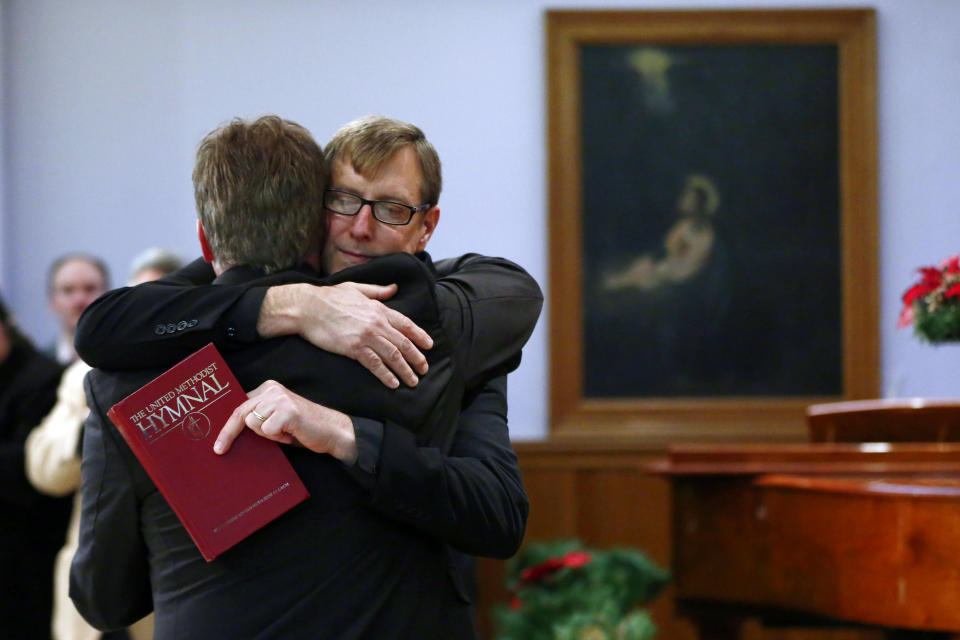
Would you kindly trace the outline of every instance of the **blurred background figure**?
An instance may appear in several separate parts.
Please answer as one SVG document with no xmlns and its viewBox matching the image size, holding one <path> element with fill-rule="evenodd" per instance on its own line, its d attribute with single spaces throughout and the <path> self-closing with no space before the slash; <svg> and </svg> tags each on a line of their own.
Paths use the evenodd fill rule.
<svg viewBox="0 0 960 640">
<path fill-rule="evenodd" d="M 179 255 L 169 250 L 155 247 L 151 247 L 143 251 L 132 260 L 128 285 L 133 286 L 140 283 L 155 280 L 178 269 L 183 263 Z"/>
<path fill-rule="evenodd" d="M 0 501 L 3 505 L 0 520 L 0 635 L 6 638 L 49 640 L 51 620 L 54 558 L 64 538 L 72 502 L 66 498 L 55 499 L 41 494 L 30 485 L 24 472 L 24 445 L 30 431 L 54 404 L 62 367 L 51 358 L 38 351 L 16 327 L 10 314 L 0 297 L 0 453 Z"/>
<path fill-rule="evenodd" d="M 720 202 L 719 192 L 713 180 L 705 175 L 693 174 L 686 177 L 685 185 L 676 203 L 676 220 L 664 236 L 662 257 L 649 254 L 642 255 L 621 271 L 607 276 L 604 282 L 606 290 L 629 288 L 648 290 L 689 280 L 703 270 L 713 257 L 716 241 L 714 218 Z"/>
<path fill-rule="evenodd" d="M 79 318 L 86 307 L 109 288 L 109 272 L 104 262 L 96 257 L 80 253 L 71 253 L 56 259 L 48 269 L 47 290 L 50 309 L 57 316 L 60 327 L 58 337 L 44 350 L 63 365 L 67 365 L 78 359 L 73 346 L 75 329 Z"/>
<path fill-rule="evenodd" d="M 69 496 L 80 487 L 82 427 L 88 413 L 83 386 L 83 380 L 90 367 L 81 360 L 76 360 L 64 373 L 57 390 L 56 405 L 30 434 L 26 442 L 26 469 L 30 482 L 39 490 L 52 496 Z M 145 640 L 152 637 L 153 625 L 152 616 L 143 619 L 125 631 L 102 634 L 87 623 L 76 610 L 68 594 L 70 564 L 77 546 L 80 509 L 80 497 L 77 493 L 65 543 L 61 536 L 62 548 L 57 556 L 54 572 L 52 631 L 54 640 L 89 640 L 129 638 L 136 640 Z M 129 284 L 133 285 L 156 279 L 179 268 L 181 259 L 171 251 L 151 247 L 135 257 L 130 268 Z M 51 628 L 51 620 L 47 619 L 46 627 Z"/>
</svg>

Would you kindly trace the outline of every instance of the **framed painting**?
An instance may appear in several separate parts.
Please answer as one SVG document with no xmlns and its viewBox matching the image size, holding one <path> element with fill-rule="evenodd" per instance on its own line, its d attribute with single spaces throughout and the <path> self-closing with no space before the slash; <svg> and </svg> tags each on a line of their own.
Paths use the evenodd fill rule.
<svg viewBox="0 0 960 640">
<path fill-rule="evenodd" d="M 548 62 L 550 397 L 551 433 L 573 436 L 611 434 L 660 442 L 693 440 L 802 439 L 805 407 L 815 402 L 876 396 L 879 384 L 877 305 L 876 19 L 872 9 L 546 12 Z"/>
</svg>

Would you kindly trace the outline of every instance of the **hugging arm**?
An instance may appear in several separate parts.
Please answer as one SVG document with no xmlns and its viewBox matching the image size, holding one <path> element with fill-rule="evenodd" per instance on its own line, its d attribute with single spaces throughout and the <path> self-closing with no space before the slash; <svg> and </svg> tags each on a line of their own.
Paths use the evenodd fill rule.
<svg viewBox="0 0 960 640">
<path fill-rule="evenodd" d="M 225 349 L 259 339 L 258 325 L 270 322 L 260 312 L 278 292 L 294 286 L 306 296 L 288 300 L 282 309 L 296 308 L 327 309 L 324 317 L 297 319 L 273 326 L 274 335 L 298 333 L 316 346 L 357 359 L 386 383 L 389 377 L 375 360 L 364 361 L 360 356 L 372 350 L 397 373 L 412 371 L 395 358 L 398 350 L 416 367 L 407 340 L 424 347 L 423 338 L 426 334 L 377 301 L 368 298 L 362 312 L 352 315 L 348 307 L 359 308 L 355 286 L 316 287 L 296 284 L 268 288 L 264 286 L 212 286 L 213 270 L 200 258 L 168 276 L 133 287 L 123 287 L 104 294 L 86 309 L 78 324 L 75 341 L 79 356 L 93 367 L 120 370 L 170 366 L 211 341 Z M 437 297 L 444 327 L 459 339 L 468 354 L 462 362 L 468 385 L 517 367 L 520 349 L 531 333 L 542 306 L 542 295 L 536 282 L 524 270 L 508 260 L 470 254 L 438 263 Z M 348 318 L 334 336 L 317 330 L 316 326 L 332 326 L 331 317 Z"/>
<path fill-rule="evenodd" d="M 215 274 L 210 265 L 199 258 L 180 269 L 157 280 L 132 287 L 122 287 L 108 291 L 87 307 L 76 326 L 75 345 L 81 358 L 93 367 L 116 370 L 141 369 L 172 365 L 209 342 L 214 342 L 220 346 L 229 346 L 233 341 L 252 340 L 256 337 L 254 327 L 232 322 L 231 311 L 241 317 L 245 314 L 256 314 L 267 288 L 216 287 L 211 285 Z"/>
<path fill-rule="evenodd" d="M 446 453 L 435 447 L 419 446 L 409 431 L 389 421 L 382 423 L 354 417 L 358 438 L 359 458 L 352 471 L 358 481 L 369 489 L 374 507 L 389 517 L 402 521 L 468 554 L 504 558 L 514 554 L 522 542 L 529 510 L 529 502 L 523 486 L 516 455 L 511 447 L 507 421 L 506 376 L 500 376 L 486 384 L 469 398 L 460 416 L 450 452 Z"/>
<path fill-rule="evenodd" d="M 486 380 L 511 371 L 519 365 L 521 350 L 534 330 L 542 308 L 543 295 L 536 281 L 520 266 L 504 258 L 490 257 L 472 253 L 456 258 L 436 262 L 438 277 L 436 289 L 442 324 L 455 341 L 454 349 L 468 389 L 477 387 Z"/>
<path fill-rule="evenodd" d="M 319 348 L 355 359 L 390 387 L 398 384 L 390 368 L 412 386 L 426 361 L 418 348 L 430 348 L 430 336 L 407 318 L 378 302 L 393 295 L 397 287 L 345 283 L 338 286 L 310 286 L 300 283 L 280 286 L 252 285 L 213 285 L 214 274 L 209 265 L 200 258 L 168 276 L 133 287 L 120 287 L 101 296 L 85 310 L 77 326 L 75 345 L 81 358 L 96 368 L 124 370 L 170 366 L 211 341 L 223 350 L 238 347 L 260 338 L 300 333 Z M 311 289 L 310 306 L 290 294 L 290 290 Z M 304 311 L 316 314 L 308 324 L 296 324 Z"/>
</svg>

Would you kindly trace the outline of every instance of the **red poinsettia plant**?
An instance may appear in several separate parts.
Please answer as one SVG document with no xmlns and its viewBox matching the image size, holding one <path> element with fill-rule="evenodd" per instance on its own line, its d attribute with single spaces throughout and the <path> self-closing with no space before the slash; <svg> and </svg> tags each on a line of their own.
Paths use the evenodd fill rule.
<svg viewBox="0 0 960 640">
<path fill-rule="evenodd" d="M 943 261 L 938 267 L 928 266 L 918 268 L 919 280 L 905 291 L 902 298 L 903 305 L 898 324 L 900 328 L 913 325 L 916 335 L 923 340 L 933 343 L 960 340 L 960 255 L 955 255 Z"/>
</svg>

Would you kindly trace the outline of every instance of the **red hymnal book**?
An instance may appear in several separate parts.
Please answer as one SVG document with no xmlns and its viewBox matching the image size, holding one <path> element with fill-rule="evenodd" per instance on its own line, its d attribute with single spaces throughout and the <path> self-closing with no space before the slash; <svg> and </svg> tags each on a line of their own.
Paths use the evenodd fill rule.
<svg viewBox="0 0 960 640">
<path fill-rule="evenodd" d="M 164 496 L 208 562 L 307 498 L 309 494 L 277 443 L 244 429 L 223 456 L 214 453 L 212 444 L 234 409 L 248 398 L 214 344 L 208 344 L 112 407 L 108 414 L 159 490 Z"/>
</svg>

